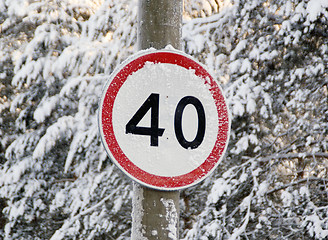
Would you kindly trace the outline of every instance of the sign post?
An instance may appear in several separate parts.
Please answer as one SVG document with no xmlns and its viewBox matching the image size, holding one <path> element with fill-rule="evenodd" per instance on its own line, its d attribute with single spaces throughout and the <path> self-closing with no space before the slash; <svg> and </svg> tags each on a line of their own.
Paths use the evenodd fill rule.
<svg viewBox="0 0 328 240">
<path fill-rule="evenodd" d="M 141 51 L 124 62 L 113 72 L 106 84 L 100 101 L 99 122 L 100 135 L 105 148 L 114 163 L 128 176 L 135 181 L 134 188 L 132 222 L 132 240 L 173 239 L 178 239 L 179 227 L 179 190 L 195 185 L 204 179 L 214 170 L 221 160 L 227 146 L 230 128 L 230 123 L 227 105 L 221 89 L 203 66 L 191 57 L 175 48 L 180 48 L 182 6 L 182 0 L 140 0 L 139 11 L 139 23 L 138 38 L 140 50 L 153 47 L 152 49 Z M 168 44 L 172 45 L 175 49 L 170 48 L 159 50 L 153 50 L 164 48 Z"/>
<path fill-rule="evenodd" d="M 139 240 L 144 238 L 150 240 L 161 239 L 165 240 L 170 239 L 174 240 L 179 238 L 179 201 L 180 195 L 179 191 L 160 191 L 151 189 L 138 184 L 134 184 L 133 210 L 132 219 L 132 239 Z M 138 23 L 138 40 L 139 50 L 146 49 L 152 47 L 159 49 L 166 47 L 169 44 L 177 49 L 181 49 L 182 13 L 183 9 L 183 0 L 139 0 Z M 168 202 L 171 207 L 167 207 L 162 201 Z"/>
</svg>

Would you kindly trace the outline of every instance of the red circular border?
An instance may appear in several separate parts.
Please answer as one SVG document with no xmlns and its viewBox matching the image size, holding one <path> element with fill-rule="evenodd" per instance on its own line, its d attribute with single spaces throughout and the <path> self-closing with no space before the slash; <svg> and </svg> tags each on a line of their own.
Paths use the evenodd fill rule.
<svg viewBox="0 0 328 240">
<path fill-rule="evenodd" d="M 107 147 L 118 166 L 128 175 L 140 183 L 153 188 L 168 190 L 181 189 L 198 183 L 214 170 L 214 168 L 224 153 L 229 138 L 230 124 L 228 110 L 223 94 L 211 75 L 199 64 L 192 59 L 178 53 L 170 51 L 156 51 L 140 56 L 135 59 L 125 63 L 114 77 L 104 92 L 100 112 L 100 130 L 103 134 L 103 142 Z M 189 69 L 194 69 L 196 75 L 204 79 L 204 84 L 209 84 L 211 93 L 215 101 L 218 117 L 218 132 L 217 139 L 211 153 L 203 163 L 196 169 L 186 174 L 172 177 L 167 177 L 151 174 L 141 169 L 128 159 L 119 146 L 113 131 L 112 115 L 114 103 L 119 90 L 126 80 L 128 76 L 142 68 L 146 62 L 174 64 Z"/>
</svg>

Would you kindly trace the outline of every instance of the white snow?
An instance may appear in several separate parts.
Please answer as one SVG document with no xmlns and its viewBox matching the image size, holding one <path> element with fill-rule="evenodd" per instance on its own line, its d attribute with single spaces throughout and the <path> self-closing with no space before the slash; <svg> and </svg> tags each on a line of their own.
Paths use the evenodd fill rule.
<svg viewBox="0 0 328 240">
<path fill-rule="evenodd" d="M 144 199 L 143 192 L 143 190 L 141 186 L 135 183 L 133 185 L 133 189 L 132 208 L 132 222 L 131 239 L 146 240 L 148 239 L 144 236 L 144 232 L 142 224 L 142 220 L 144 212 L 143 206 L 142 203 Z"/>
<path fill-rule="evenodd" d="M 260 184 L 258 187 L 257 193 L 256 194 L 261 197 L 262 196 L 264 196 L 267 192 L 270 185 L 267 181 L 265 181 L 261 183 Z"/>
<path fill-rule="evenodd" d="M 115 213 L 116 213 L 120 210 L 123 203 L 123 199 L 120 195 L 117 199 L 115 199 L 113 208 L 112 208 Z"/>
<path fill-rule="evenodd" d="M 39 107 L 35 110 L 34 114 L 34 118 L 38 124 L 44 121 L 46 117 L 50 116 L 50 115 L 55 107 L 59 100 L 59 96 L 57 95 L 50 97 L 40 103 Z"/>
<path fill-rule="evenodd" d="M 163 204 L 166 209 L 166 215 L 165 217 L 168 222 L 168 225 L 167 230 L 169 231 L 168 236 L 169 238 L 173 240 L 177 240 L 178 238 L 178 232 L 177 225 L 178 227 L 179 218 L 178 213 L 173 200 L 171 199 L 167 199 L 161 198 L 160 200 Z"/>
<path fill-rule="evenodd" d="M 0 186 L 5 185 L 16 183 L 20 180 L 22 175 L 32 166 L 33 161 L 28 157 L 25 158 L 24 158 L 13 168 L 8 168 L 1 169 L 0 174 L 1 172 L 0 185 Z"/>
<path fill-rule="evenodd" d="M 319 15 L 320 14 L 326 10 L 323 9 L 328 8 L 328 1 L 324 0 L 310 0 L 307 5 L 306 10 L 308 14 L 307 19 L 307 23 L 315 21 Z M 327 12 L 326 13 L 327 15 Z"/>
<path fill-rule="evenodd" d="M 232 151 L 235 153 L 239 153 L 243 151 L 247 150 L 247 149 L 249 145 L 249 136 L 244 136 L 240 138 L 236 144 L 234 149 Z"/>
<path fill-rule="evenodd" d="M 281 198 L 284 206 L 286 207 L 290 206 L 293 200 L 293 195 L 287 191 L 283 191 L 281 195 Z"/>
<path fill-rule="evenodd" d="M 236 59 L 237 55 L 243 50 L 246 48 L 247 44 L 247 40 L 241 40 L 237 45 L 233 51 L 232 51 L 230 55 L 230 59 L 232 60 Z"/>
<path fill-rule="evenodd" d="M 57 140 L 58 140 L 62 137 L 64 133 L 68 133 L 68 135 L 70 135 L 74 132 L 72 131 L 75 127 L 74 125 L 74 121 L 73 117 L 69 116 L 65 116 L 60 118 L 57 122 L 48 128 L 45 135 L 41 138 L 35 149 L 33 153 L 33 158 L 35 159 L 40 158 L 45 155 L 44 154 L 52 149 L 55 145 Z"/>
<path fill-rule="evenodd" d="M 324 220 L 321 220 L 317 214 L 312 214 L 314 215 L 307 216 L 305 220 L 305 224 L 306 222 L 310 222 L 309 223 L 305 225 L 308 230 L 310 234 L 310 236 L 315 237 L 318 239 L 326 239 L 326 238 L 328 235 L 328 231 L 327 229 L 323 229 L 323 226 L 325 226 Z"/>
<path fill-rule="evenodd" d="M 215 203 L 225 194 L 230 195 L 232 187 L 227 181 L 221 178 L 215 180 L 215 182 L 208 197 L 208 202 L 211 203 Z"/>
</svg>

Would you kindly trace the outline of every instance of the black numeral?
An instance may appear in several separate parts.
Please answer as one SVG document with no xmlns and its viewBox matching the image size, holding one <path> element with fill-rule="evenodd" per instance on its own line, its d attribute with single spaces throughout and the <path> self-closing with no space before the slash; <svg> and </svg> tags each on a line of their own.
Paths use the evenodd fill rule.
<svg viewBox="0 0 328 240">
<path fill-rule="evenodd" d="M 198 147 L 202 142 L 204 138 L 205 132 L 206 121 L 205 116 L 205 112 L 202 103 L 196 98 L 192 96 L 187 96 L 183 98 L 182 98 L 178 104 L 176 108 L 175 114 L 174 125 L 176 137 L 181 146 L 187 149 L 189 148 L 194 149 Z M 185 108 L 188 104 L 192 104 L 196 109 L 198 116 L 198 128 L 196 136 L 194 140 L 190 142 L 186 140 L 183 134 L 182 127 L 182 115 Z"/>
<path fill-rule="evenodd" d="M 205 135 L 205 131 L 206 121 L 204 108 L 200 100 L 192 96 L 186 96 L 180 100 L 176 108 L 174 119 L 174 124 L 175 134 L 178 141 L 181 146 L 186 149 L 194 149 L 198 147 L 202 142 Z M 143 135 L 150 136 L 150 146 L 158 146 L 158 140 L 163 134 L 165 129 L 159 128 L 159 94 L 152 93 L 146 100 L 126 125 L 126 134 L 130 133 L 138 135 Z M 182 117 L 185 107 L 190 104 L 193 105 L 197 111 L 198 119 L 198 127 L 196 136 L 193 141 L 187 141 L 183 135 L 182 126 Z M 147 113 L 150 109 L 151 113 L 151 122 L 150 127 L 143 127 L 137 126 L 142 119 Z"/>
<path fill-rule="evenodd" d="M 164 129 L 160 129 L 159 126 L 159 94 L 152 93 L 146 100 L 131 119 L 126 125 L 126 134 L 130 133 L 140 135 L 147 135 L 151 137 L 150 140 L 150 146 L 158 146 L 158 138 L 163 135 L 164 131 Z M 151 111 L 151 126 L 149 127 L 141 127 L 137 126 L 137 125 L 150 109 Z"/>
</svg>

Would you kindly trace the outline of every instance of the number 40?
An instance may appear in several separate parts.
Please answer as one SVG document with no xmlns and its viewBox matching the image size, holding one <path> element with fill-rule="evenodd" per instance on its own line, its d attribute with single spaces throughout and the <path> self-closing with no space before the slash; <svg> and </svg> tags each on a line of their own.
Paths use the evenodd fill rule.
<svg viewBox="0 0 328 240">
<path fill-rule="evenodd" d="M 174 119 L 174 128 L 176 137 L 179 143 L 183 148 L 188 149 L 194 149 L 198 147 L 202 142 L 204 138 L 206 121 L 204 108 L 200 100 L 195 97 L 191 96 L 186 96 L 181 99 L 177 105 L 175 112 Z M 162 136 L 165 129 L 159 127 L 159 94 L 155 93 L 152 93 L 137 111 L 126 125 L 126 134 L 146 135 L 150 136 L 150 146 L 158 146 L 158 138 Z M 185 108 L 189 104 L 193 105 L 197 111 L 198 119 L 198 127 L 196 136 L 193 141 L 187 141 L 184 136 L 182 129 L 182 115 Z M 150 109 L 151 113 L 151 120 L 150 127 L 143 127 L 137 126 L 138 124 Z"/>
</svg>

